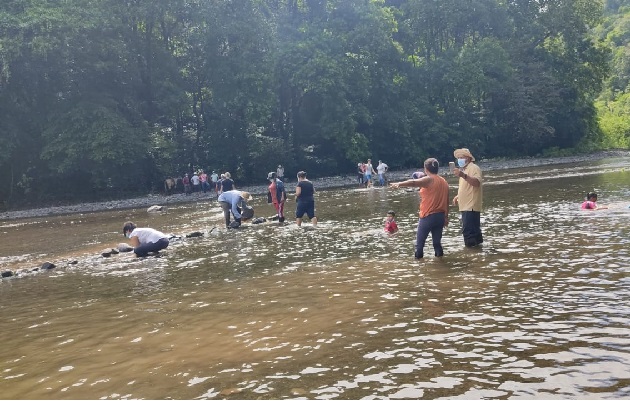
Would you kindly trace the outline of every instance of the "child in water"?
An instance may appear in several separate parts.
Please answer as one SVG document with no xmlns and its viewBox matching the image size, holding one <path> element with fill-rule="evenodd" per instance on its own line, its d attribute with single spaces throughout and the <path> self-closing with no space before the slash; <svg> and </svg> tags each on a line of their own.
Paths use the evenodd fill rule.
<svg viewBox="0 0 630 401">
<path fill-rule="evenodd" d="M 597 201 L 598 197 L 596 192 L 590 192 L 586 194 L 585 201 L 581 204 L 581 209 L 586 210 L 608 209 L 604 206 L 599 206 L 597 205 Z"/>
<path fill-rule="evenodd" d="M 395 211 L 391 210 L 387 212 L 387 216 L 385 224 L 384 231 L 385 231 L 391 234 L 396 233 L 398 230 L 397 224 L 395 220 Z"/>
</svg>

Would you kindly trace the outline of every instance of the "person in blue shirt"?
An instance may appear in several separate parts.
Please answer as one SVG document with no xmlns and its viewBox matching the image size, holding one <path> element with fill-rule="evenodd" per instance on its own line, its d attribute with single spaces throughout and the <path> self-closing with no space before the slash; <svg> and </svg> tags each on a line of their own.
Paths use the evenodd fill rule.
<svg viewBox="0 0 630 401">
<path fill-rule="evenodd" d="M 227 228 L 234 227 L 230 225 L 231 215 L 233 215 L 236 223 L 236 227 L 240 226 L 242 220 L 241 209 L 247 207 L 247 202 L 252 200 L 251 194 L 245 191 L 232 190 L 223 192 L 219 195 L 218 200 L 224 212 L 225 223 Z"/>
</svg>

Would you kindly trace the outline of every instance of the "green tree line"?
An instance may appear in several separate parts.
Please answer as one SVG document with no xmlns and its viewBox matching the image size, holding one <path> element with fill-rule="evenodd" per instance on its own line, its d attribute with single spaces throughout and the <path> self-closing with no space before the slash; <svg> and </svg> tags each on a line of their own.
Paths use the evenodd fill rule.
<svg viewBox="0 0 630 401">
<path fill-rule="evenodd" d="M 4 0 L 0 5 L 0 198 L 10 202 L 72 200 L 121 196 L 160 189 L 162 179 L 199 168 L 230 171 L 239 183 L 264 182 L 265 173 L 281 162 L 289 172 L 304 169 L 314 176 L 353 172 L 357 162 L 368 157 L 385 160 L 390 167 L 417 166 L 428 156 L 451 160 L 453 147 L 466 146 L 482 157 L 535 155 L 546 149 L 574 147 L 599 135 L 595 102 L 608 75 L 610 53 L 606 35 L 592 35 L 592 31 L 616 5 L 593 0 L 67 0 Z M 627 80 L 620 78 L 616 85 L 627 87 Z"/>
</svg>

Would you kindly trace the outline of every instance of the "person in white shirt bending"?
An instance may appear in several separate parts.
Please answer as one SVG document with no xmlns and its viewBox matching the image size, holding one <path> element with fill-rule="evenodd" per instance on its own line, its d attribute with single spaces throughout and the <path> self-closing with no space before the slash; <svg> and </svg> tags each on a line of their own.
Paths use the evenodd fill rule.
<svg viewBox="0 0 630 401">
<path fill-rule="evenodd" d="M 167 235 L 161 232 L 151 228 L 137 228 L 133 222 L 126 222 L 123 227 L 123 233 L 125 237 L 129 238 L 134 249 L 134 253 L 139 257 L 147 256 L 149 252 L 158 252 L 163 249 L 167 248 L 169 244 L 169 240 Z"/>
</svg>

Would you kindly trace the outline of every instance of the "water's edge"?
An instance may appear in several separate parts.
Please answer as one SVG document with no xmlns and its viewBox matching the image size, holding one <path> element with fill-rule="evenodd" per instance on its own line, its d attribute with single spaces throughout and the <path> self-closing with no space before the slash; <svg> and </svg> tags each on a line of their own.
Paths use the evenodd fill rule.
<svg viewBox="0 0 630 401">
<path fill-rule="evenodd" d="M 181 194 L 175 194 L 168 196 L 161 194 L 149 194 L 142 197 L 112 201 L 85 203 L 63 206 L 57 206 L 11 211 L 0 213 L 0 220 L 25 219 L 46 216 L 114 210 L 149 207 L 153 205 L 163 205 L 187 203 L 212 199 L 214 192 L 206 194 L 196 194 L 188 196 Z M 500 169 L 512 169 L 548 165 L 557 165 L 581 162 L 592 160 L 594 161 L 609 157 L 619 157 L 630 156 L 630 150 L 610 150 L 587 154 L 563 157 L 542 158 L 503 159 L 499 160 L 482 160 L 477 162 L 485 172 Z M 312 180 L 318 190 L 330 189 L 357 185 L 356 174 L 321 178 Z M 389 181 L 396 181 L 409 178 L 410 174 L 415 170 L 408 169 L 388 172 Z M 261 195 L 267 193 L 267 184 L 259 185 L 252 185 L 239 188 L 254 195 Z M 291 192 L 296 179 L 291 179 L 287 185 Z M 446 173 L 446 168 L 441 168 L 441 174 Z"/>
</svg>

